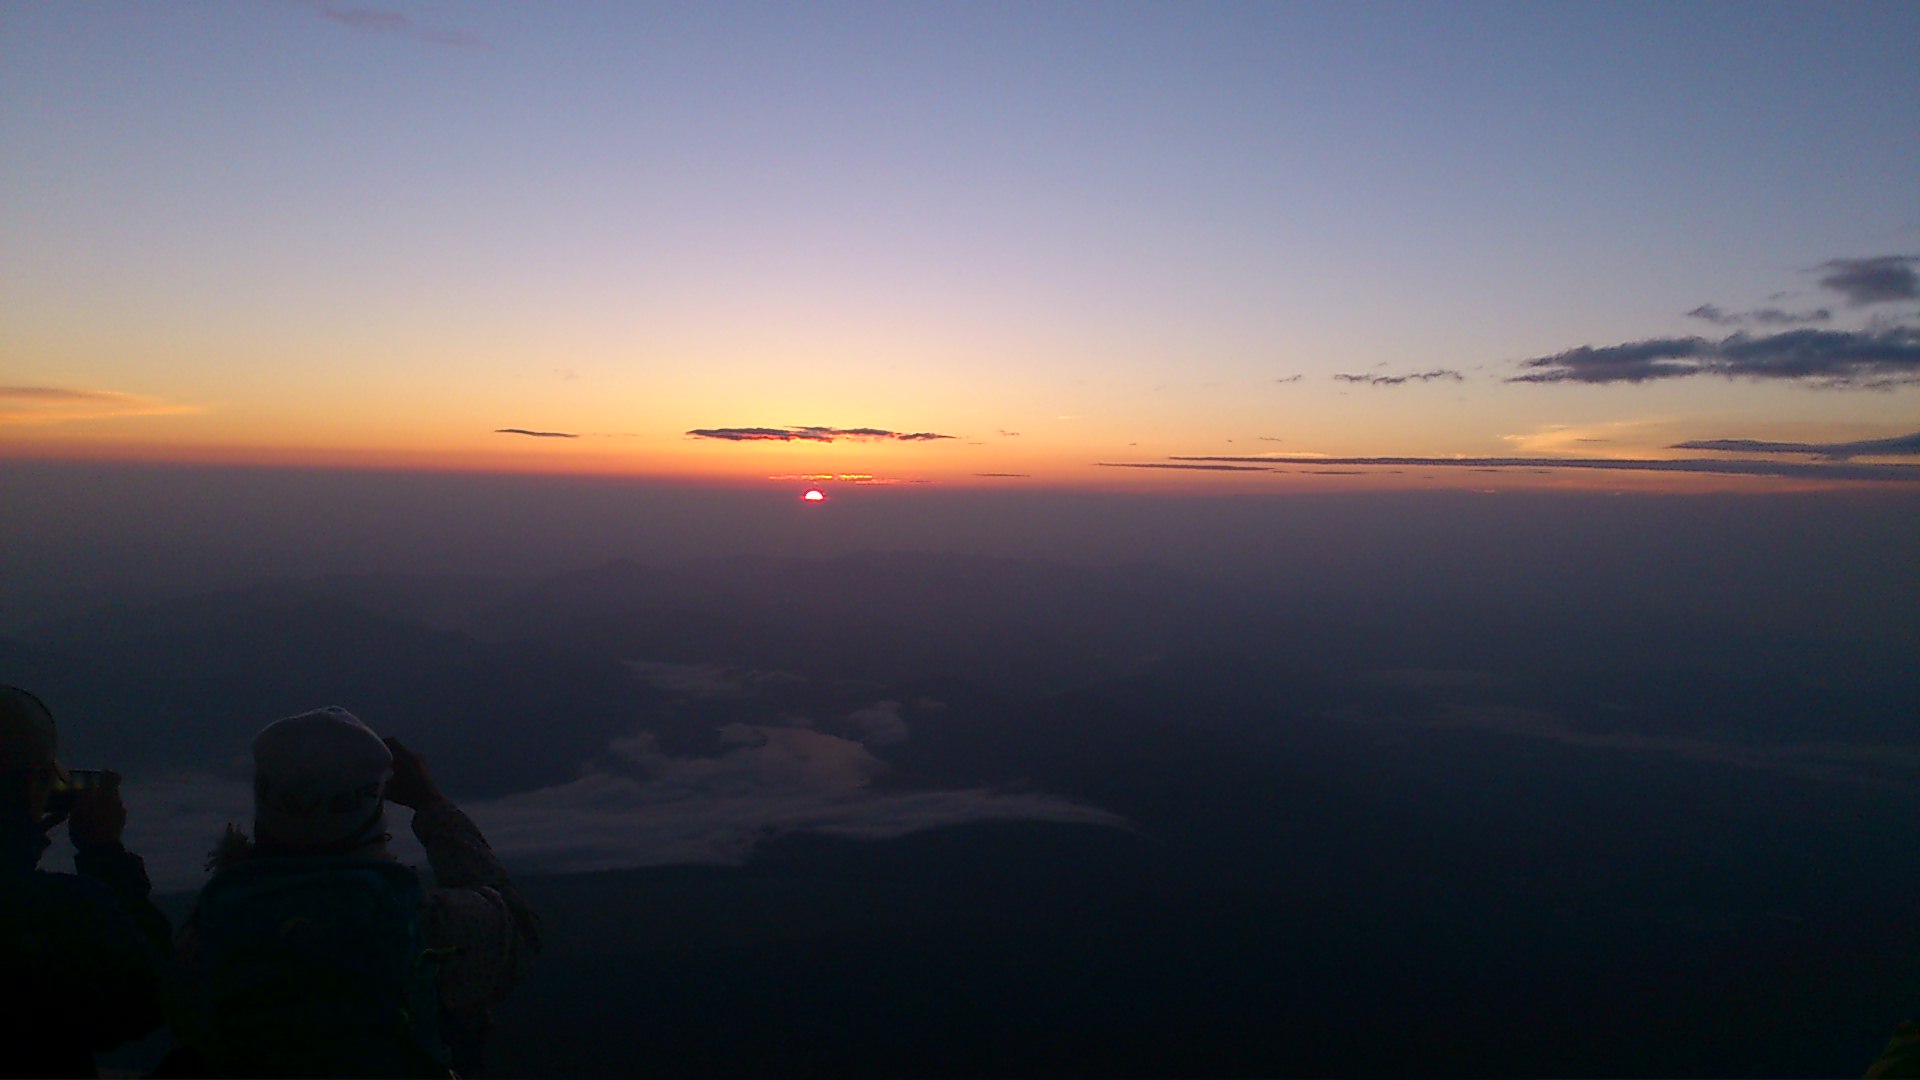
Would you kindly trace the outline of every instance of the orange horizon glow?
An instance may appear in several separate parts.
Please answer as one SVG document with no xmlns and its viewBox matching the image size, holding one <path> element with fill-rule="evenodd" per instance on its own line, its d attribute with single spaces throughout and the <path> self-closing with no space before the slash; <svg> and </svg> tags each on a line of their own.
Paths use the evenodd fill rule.
<svg viewBox="0 0 1920 1080">
<path fill-rule="evenodd" d="M 1879 118 L 1908 91 L 1905 12 L 1744 28 L 1677 15 L 1687 35 L 1724 36 L 1723 58 L 1769 41 L 1783 64 L 1669 71 L 1711 91 L 1677 98 L 1810 147 L 1848 146 L 1849 198 L 1834 200 L 1759 144 L 1674 138 L 1668 110 L 1597 107 L 1642 98 L 1666 37 L 1594 41 L 1580 10 L 1493 17 L 1440 39 L 1333 7 L 1209 6 L 1182 15 L 1202 32 L 1165 34 L 1165 14 L 1114 5 L 1062 20 L 1019 9 L 905 8 L 887 20 L 744 18 L 737 12 L 597 4 L 555 21 L 535 5 L 461 9 L 498 55 L 278 4 L 220 21 L 221 50 L 195 8 L 152 5 L 134 15 L 37 4 L 6 20 L 10 182 L 0 194 L 0 466 L 31 460 L 602 478 L 747 489 L 1061 491 L 1216 497 L 1351 491 L 1785 492 L 1916 487 L 1901 440 L 1920 431 L 1920 376 L 1905 345 L 1920 328 L 1920 259 L 1897 242 L 1911 165 Z M 1690 445 L 1842 446 L 1833 459 L 1736 456 L 1748 474 L 1527 467 L 1519 459 L 1661 461 Z M 1143 110 L 1131 70 L 1080 46 L 1087 27 L 1187 89 Z M 594 49 L 657 41 L 670 24 L 690 66 L 581 63 Z M 1564 56 L 1532 48 L 1550 25 L 1609 89 L 1568 96 Z M 1551 155 L 1521 99 L 1581 114 Z M 1484 76 L 1437 88 L 1421 76 L 1437 47 Z M 1877 442 L 1902 456 L 1842 462 L 1845 444 Z M 1640 163 L 1563 182 L 1571 160 Z M 1418 135 L 1466 126 L 1482 153 Z M 1336 87 L 1296 116 L 1300 86 Z M 661 93 L 683 81 L 741 93 Z"/>
<path fill-rule="evenodd" d="M 72 439 L 0 445 L 0 461 L 109 465 L 429 473 L 594 479 L 625 479 L 673 485 L 742 489 L 811 483 L 805 499 L 822 502 L 833 488 L 1066 491 L 1167 496 L 1243 496 L 1354 492 L 1475 491 L 1483 493 L 1780 494 L 1841 490 L 1914 491 L 1920 482 L 1732 474 L 1509 466 L 1476 468 L 1445 465 L 1345 466 L 1319 470 L 1291 461 L 1270 472 L 1103 466 L 1070 453 L 1053 453 L 1049 462 L 1020 469 L 976 469 L 950 461 L 916 468 L 909 461 L 884 472 L 766 470 L 785 456 L 821 449 L 776 443 L 774 448 L 705 445 L 688 439 L 656 457 L 567 446 L 563 454 L 522 447 L 488 451 L 455 448 L 243 446 L 202 443 L 145 443 Z M 876 456 L 897 457 L 901 451 L 891 447 L 875 450 Z"/>
</svg>

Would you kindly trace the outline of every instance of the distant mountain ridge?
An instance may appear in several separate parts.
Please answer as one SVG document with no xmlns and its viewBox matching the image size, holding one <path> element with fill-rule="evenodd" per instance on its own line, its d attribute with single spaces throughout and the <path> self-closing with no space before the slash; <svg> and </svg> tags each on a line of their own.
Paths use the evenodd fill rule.
<svg viewBox="0 0 1920 1080">
<path fill-rule="evenodd" d="M 956 555 L 864 552 L 821 561 L 740 557 L 682 564 L 668 570 L 622 561 L 545 581 L 512 597 L 481 616 L 475 624 L 489 636 L 535 638 L 605 655 L 694 661 L 722 660 L 842 677 L 887 680 L 961 674 L 1027 690 L 1073 685 L 1130 671 L 1194 637 L 1272 636 L 1272 620 L 1259 601 L 1160 570 L 1138 567 L 1092 570 L 1036 561 Z"/>
</svg>

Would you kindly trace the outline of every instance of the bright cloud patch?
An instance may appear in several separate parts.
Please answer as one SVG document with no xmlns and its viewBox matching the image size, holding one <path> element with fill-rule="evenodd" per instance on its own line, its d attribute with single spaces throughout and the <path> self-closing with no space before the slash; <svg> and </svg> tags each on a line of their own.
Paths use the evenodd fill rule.
<svg viewBox="0 0 1920 1080">
<path fill-rule="evenodd" d="M 867 743 L 803 728 L 727 725 L 724 752 L 706 757 L 667 757 L 646 734 L 616 741 L 610 746 L 621 767 L 590 771 L 570 783 L 462 805 L 515 873 L 563 873 L 689 863 L 735 865 L 744 863 L 762 842 L 785 833 L 810 832 L 862 839 L 886 839 L 929 828 L 975 822 L 1038 820 L 1123 827 L 1125 820 L 1107 811 L 1041 793 L 1010 793 L 987 789 L 875 792 L 868 786 L 887 766 L 867 748 L 906 737 L 897 702 L 881 702 L 848 717 Z M 204 883 L 204 858 L 229 821 L 246 827 L 251 821 L 251 788 L 246 780 L 197 773 L 127 780 L 128 845 L 145 858 L 157 890 L 193 890 Z M 409 864 L 424 865 L 424 856 L 404 825 L 406 810 L 388 808 L 396 853 Z"/>
</svg>

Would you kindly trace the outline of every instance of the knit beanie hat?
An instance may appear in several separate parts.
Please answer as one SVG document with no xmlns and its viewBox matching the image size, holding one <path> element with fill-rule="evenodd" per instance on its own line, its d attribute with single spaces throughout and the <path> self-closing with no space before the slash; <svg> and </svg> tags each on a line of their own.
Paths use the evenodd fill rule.
<svg viewBox="0 0 1920 1080">
<path fill-rule="evenodd" d="M 57 730 L 50 711 L 35 695 L 18 687 L 0 684 L 0 772 L 20 772 L 50 768 L 57 779 L 65 780 L 67 775 L 56 760 Z"/>
<path fill-rule="evenodd" d="M 378 839 L 384 831 L 383 787 L 391 772 L 391 753 L 378 736 L 345 708 L 330 706 L 275 721 L 260 732 L 252 744 L 255 763 L 255 834 L 263 841 L 290 848 L 346 849 Z"/>
</svg>

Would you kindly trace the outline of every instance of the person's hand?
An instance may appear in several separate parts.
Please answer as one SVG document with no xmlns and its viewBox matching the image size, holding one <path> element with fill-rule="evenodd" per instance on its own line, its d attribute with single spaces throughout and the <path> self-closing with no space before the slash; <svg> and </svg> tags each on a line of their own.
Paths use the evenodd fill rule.
<svg viewBox="0 0 1920 1080">
<path fill-rule="evenodd" d="M 385 787 L 385 797 L 391 802 L 417 810 L 424 805 L 444 798 L 428 773 L 424 759 L 396 738 L 389 737 L 382 740 L 391 752 L 393 774 Z"/>
<path fill-rule="evenodd" d="M 86 789 L 77 794 L 73 801 L 68 824 L 70 838 L 76 846 L 120 843 L 128 815 L 120 793 L 120 774 L 103 770 L 98 786 Z"/>
</svg>

